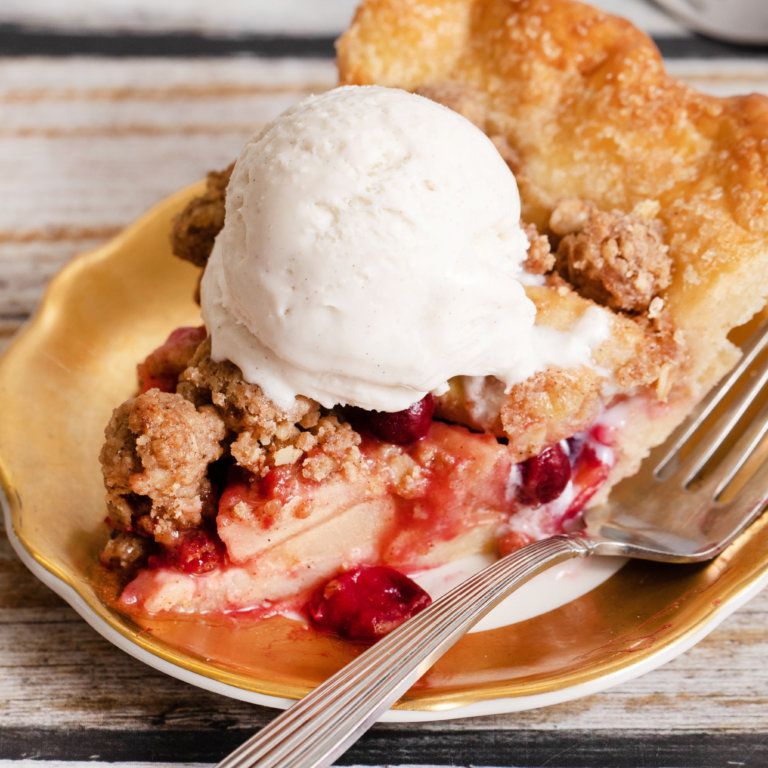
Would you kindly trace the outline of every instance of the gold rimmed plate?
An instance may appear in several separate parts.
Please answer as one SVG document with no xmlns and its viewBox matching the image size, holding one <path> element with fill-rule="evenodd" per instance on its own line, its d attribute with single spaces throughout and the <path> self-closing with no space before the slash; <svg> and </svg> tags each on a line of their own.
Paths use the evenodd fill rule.
<svg viewBox="0 0 768 768">
<path fill-rule="evenodd" d="M 164 201 L 113 241 L 73 261 L 52 281 L 39 311 L 0 360 L 0 477 L 5 495 L 6 527 L 13 546 L 30 569 L 71 604 L 95 628 L 117 646 L 163 672 L 224 695 L 280 708 L 308 691 L 361 651 L 359 646 L 316 633 L 298 621 L 280 617 L 256 622 L 152 619 L 138 622 L 114 610 L 100 599 L 101 589 L 93 576 L 100 546 L 106 537 L 104 495 L 98 461 L 104 428 L 114 407 L 133 393 L 136 364 L 178 325 L 200 324 L 199 311 L 192 299 L 198 270 L 171 256 L 168 236 L 173 215 L 202 188 L 199 184 Z M 424 720 L 515 711 L 564 701 L 597 691 L 650 670 L 690 647 L 768 582 L 768 520 L 766 516 L 712 564 L 690 566 L 630 562 L 587 593 L 539 616 L 467 635 L 432 668 L 384 719 L 395 721 Z M 551 581 L 533 589 L 555 589 Z"/>
</svg>

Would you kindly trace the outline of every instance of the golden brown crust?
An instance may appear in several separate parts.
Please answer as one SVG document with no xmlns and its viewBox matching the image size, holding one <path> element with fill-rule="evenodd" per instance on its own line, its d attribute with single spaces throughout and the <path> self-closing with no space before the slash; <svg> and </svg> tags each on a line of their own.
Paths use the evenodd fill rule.
<svg viewBox="0 0 768 768">
<path fill-rule="evenodd" d="M 544 229 L 558 200 L 567 196 L 592 201 L 600 210 L 629 212 L 643 200 L 657 201 L 672 264 L 672 283 L 662 294 L 671 324 L 683 330 L 690 348 L 691 374 L 707 387 L 733 357 L 726 333 L 760 309 L 768 289 L 768 98 L 756 95 L 723 99 L 701 94 L 666 74 L 659 53 L 648 37 L 628 22 L 571 0 L 371 0 L 361 5 L 349 30 L 336 44 L 341 83 L 368 83 L 454 94 L 460 86 L 473 93 L 472 104 L 485 104 L 485 118 L 474 116 L 505 153 L 518 178 L 525 219 Z"/>
</svg>

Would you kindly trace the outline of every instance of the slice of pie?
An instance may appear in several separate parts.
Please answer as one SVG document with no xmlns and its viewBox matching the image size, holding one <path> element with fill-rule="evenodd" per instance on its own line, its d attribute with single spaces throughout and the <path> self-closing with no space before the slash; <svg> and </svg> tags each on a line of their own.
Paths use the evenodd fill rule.
<svg viewBox="0 0 768 768">
<path fill-rule="evenodd" d="M 338 43 L 339 78 L 343 84 L 376 84 L 416 91 L 463 114 L 489 135 L 517 178 L 529 245 L 526 292 L 537 308 L 536 325 L 574 335 L 590 313 L 599 313 L 609 332 L 586 364 L 549 366 L 510 388 L 493 377 L 461 376 L 405 411 L 392 414 L 326 406 L 299 396 L 291 408 L 279 407 L 227 360 L 214 360 L 206 328 L 179 328 L 138 367 L 141 393 L 115 410 L 101 455 L 112 534 L 101 561 L 121 574 L 125 585 L 119 600 L 122 609 L 155 613 L 309 612 L 318 625 L 355 637 L 377 637 L 429 600 L 406 576 L 475 552 L 504 553 L 543 536 L 578 527 L 584 505 L 597 503 L 661 441 L 739 356 L 727 335 L 763 307 L 768 287 L 768 100 L 758 96 L 725 99 L 703 96 L 667 76 L 652 41 L 627 22 L 569 0 L 369 0 Z M 174 248 L 177 254 L 203 267 L 223 220 L 229 170 L 209 176 L 208 189 L 174 222 Z"/>
</svg>

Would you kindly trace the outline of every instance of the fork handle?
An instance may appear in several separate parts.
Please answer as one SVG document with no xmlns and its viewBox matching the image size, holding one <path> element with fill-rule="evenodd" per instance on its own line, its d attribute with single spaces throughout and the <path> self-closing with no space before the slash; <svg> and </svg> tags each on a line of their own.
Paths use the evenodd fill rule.
<svg viewBox="0 0 768 768">
<path fill-rule="evenodd" d="M 555 536 L 526 546 L 502 558 L 452 589 L 421 612 L 372 646 L 313 691 L 276 718 L 218 764 L 218 768 L 244 768 L 249 765 L 264 768 L 322 768 L 328 766 L 368 729 L 380 714 L 390 707 L 443 654 L 478 621 L 512 591 L 551 566 L 575 557 L 583 557 L 593 553 L 593 543 L 582 532 Z"/>
</svg>

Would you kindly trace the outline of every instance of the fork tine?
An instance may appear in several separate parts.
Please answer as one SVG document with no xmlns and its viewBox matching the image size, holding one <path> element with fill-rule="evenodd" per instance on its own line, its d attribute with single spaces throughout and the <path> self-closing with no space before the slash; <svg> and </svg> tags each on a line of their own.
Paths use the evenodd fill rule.
<svg viewBox="0 0 768 768">
<path fill-rule="evenodd" d="M 701 492 L 716 499 L 732 481 L 736 475 L 762 441 L 768 431 L 768 403 L 766 403 L 745 431 L 728 451 L 722 461 L 701 486 Z"/>
<path fill-rule="evenodd" d="M 727 504 L 725 508 L 738 509 L 739 515 L 726 515 L 723 519 L 738 523 L 728 534 L 721 534 L 723 540 L 720 549 L 724 549 L 735 537 L 749 526 L 761 514 L 768 504 L 768 458 L 755 471 Z"/>
<path fill-rule="evenodd" d="M 664 470 L 679 453 L 684 445 L 701 426 L 737 382 L 752 365 L 755 360 L 768 345 L 768 324 L 764 324 L 754 333 L 742 349 L 742 356 L 737 364 L 718 386 L 711 391 L 666 442 L 664 451 L 656 466 L 656 475 L 664 475 Z M 763 384 L 759 384 L 743 404 L 744 410 L 748 407 Z M 730 432 L 731 426 L 726 433 Z"/>
<path fill-rule="evenodd" d="M 734 401 L 717 421 L 712 429 L 707 431 L 687 456 L 682 460 L 669 478 L 685 484 L 691 481 L 734 430 L 749 407 L 760 394 L 768 382 L 768 359 L 762 361 L 757 371 L 747 371 L 768 342 L 768 328 L 765 328 L 748 356 L 716 390 L 712 399 L 707 401 L 701 412 L 684 432 L 686 441 L 693 435 L 713 409 L 746 373 L 752 374 L 752 378 L 742 389 Z M 678 451 L 683 441 L 676 441 Z"/>
</svg>

